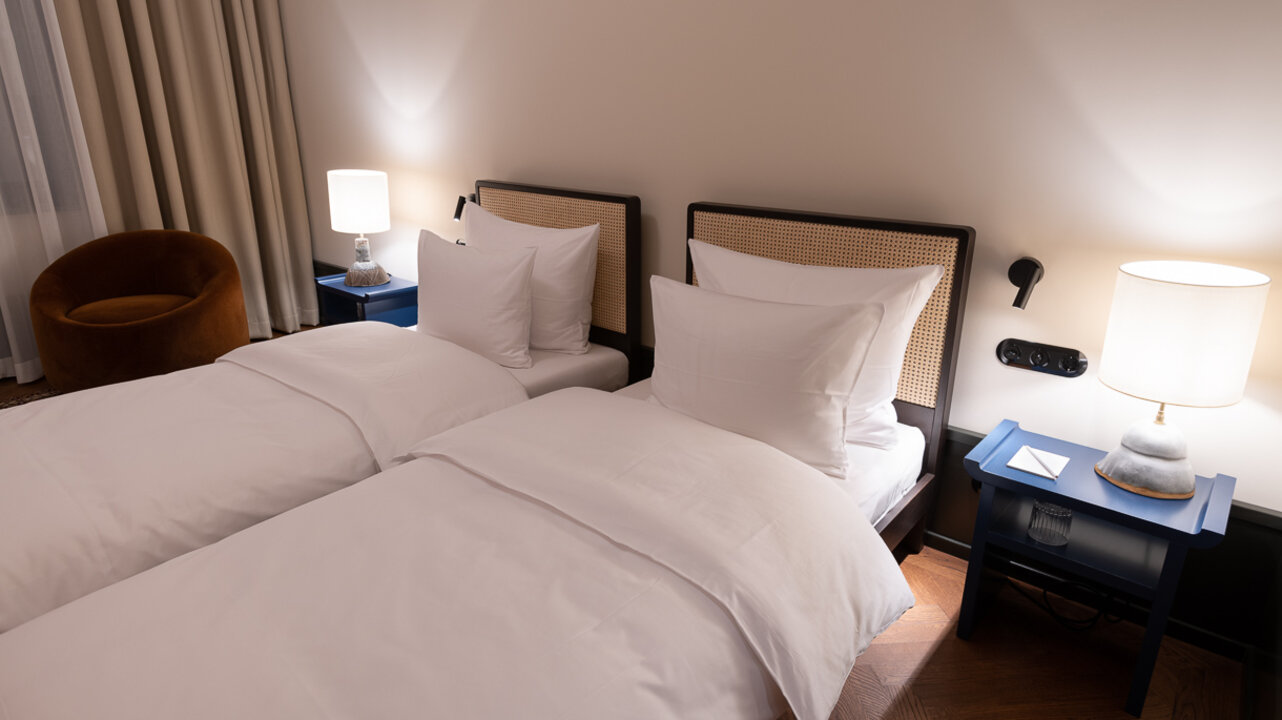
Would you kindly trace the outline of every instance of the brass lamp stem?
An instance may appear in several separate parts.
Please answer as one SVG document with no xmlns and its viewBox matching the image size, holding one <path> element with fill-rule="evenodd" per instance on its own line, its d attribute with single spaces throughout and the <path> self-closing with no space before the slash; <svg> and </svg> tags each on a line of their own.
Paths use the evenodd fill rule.
<svg viewBox="0 0 1282 720">
<path fill-rule="evenodd" d="M 1165 415 L 1165 403 L 1161 402 L 1155 419 L 1155 423 L 1159 425 L 1164 425 Z"/>
</svg>

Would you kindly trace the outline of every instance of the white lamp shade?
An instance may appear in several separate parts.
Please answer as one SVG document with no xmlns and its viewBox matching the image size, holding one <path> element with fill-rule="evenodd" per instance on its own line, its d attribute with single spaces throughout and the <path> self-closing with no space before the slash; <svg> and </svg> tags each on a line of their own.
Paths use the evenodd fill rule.
<svg viewBox="0 0 1282 720">
<path fill-rule="evenodd" d="M 388 231 L 390 227 L 388 180 L 386 172 L 368 170 L 343 169 L 327 171 L 332 230 L 337 232 L 361 234 Z"/>
<path fill-rule="evenodd" d="M 1147 261 L 1123 264 L 1119 271 L 1100 363 L 1100 381 L 1117 391 L 1151 401 L 1195 407 L 1216 407 L 1234 404 L 1242 398 L 1265 305 L 1270 277 L 1254 271 L 1209 263 L 1177 261 Z"/>
</svg>

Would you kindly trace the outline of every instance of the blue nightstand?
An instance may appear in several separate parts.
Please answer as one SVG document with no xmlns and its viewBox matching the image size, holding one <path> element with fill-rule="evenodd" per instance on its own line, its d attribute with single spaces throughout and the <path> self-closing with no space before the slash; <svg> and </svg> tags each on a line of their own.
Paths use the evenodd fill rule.
<svg viewBox="0 0 1282 720">
<path fill-rule="evenodd" d="M 980 579 L 988 547 L 997 547 L 1127 594 L 1150 604 L 1149 618 L 1125 707 L 1134 716 L 1140 715 L 1187 549 L 1211 547 L 1223 538 L 1236 481 L 1229 476 L 1197 477 L 1195 496 L 1186 500 L 1162 500 L 1134 494 L 1112 485 L 1094 472 L 1094 466 L 1106 452 L 1021 430 L 1015 421 L 1004 420 L 963 459 L 967 472 L 982 486 L 957 633 L 963 639 L 970 637 L 977 619 Z M 1033 541 L 1027 533 L 1034 500 L 1047 501 L 1073 510 L 1067 545 L 1056 547 Z M 1008 467 L 1007 463 L 1023 445 L 1068 457 L 1069 461 L 1056 481 Z"/>
<path fill-rule="evenodd" d="M 316 278 L 321 324 L 328 325 L 367 320 L 385 322 L 404 327 L 417 324 L 417 286 L 415 282 L 395 277 L 387 284 L 369 287 L 351 287 L 344 283 L 345 273 Z"/>
</svg>

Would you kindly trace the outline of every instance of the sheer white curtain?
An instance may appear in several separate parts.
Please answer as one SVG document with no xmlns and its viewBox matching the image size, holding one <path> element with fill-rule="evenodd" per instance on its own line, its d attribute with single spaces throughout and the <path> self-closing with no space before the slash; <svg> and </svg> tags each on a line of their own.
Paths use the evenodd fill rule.
<svg viewBox="0 0 1282 720">
<path fill-rule="evenodd" d="M 43 375 L 31 327 L 28 305 L 29 290 L 37 274 L 66 251 L 106 232 L 106 225 L 89 162 L 89 157 L 52 0 L 5 0 L 0 8 L 0 377 L 15 376 L 20 383 L 34 381 Z"/>
</svg>

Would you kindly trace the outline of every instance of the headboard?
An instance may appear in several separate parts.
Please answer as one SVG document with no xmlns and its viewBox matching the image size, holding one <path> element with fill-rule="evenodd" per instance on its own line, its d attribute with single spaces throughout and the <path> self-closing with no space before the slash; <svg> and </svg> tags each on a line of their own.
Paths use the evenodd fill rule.
<svg viewBox="0 0 1282 720">
<path fill-rule="evenodd" d="M 482 208 L 507 220 L 550 228 L 573 228 L 599 224 L 600 232 L 590 342 L 616 348 L 628 356 L 630 367 L 630 383 L 639 369 L 637 357 L 641 343 L 640 272 L 640 202 L 638 197 L 582 191 L 486 180 L 476 182 L 476 200 Z"/>
<path fill-rule="evenodd" d="M 901 423 L 918 427 L 928 440 L 922 470 L 934 474 L 942 452 L 944 430 L 947 420 L 975 233 L 970 227 L 758 208 L 700 202 L 688 206 L 688 237 L 740 252 L 798 264 L 846 267 L 889 268 L 939 264 L 946 270 L 912 332 L 894 405 Z M 698 283 L 687 248 L 686 282 Z"/>
</svg>

